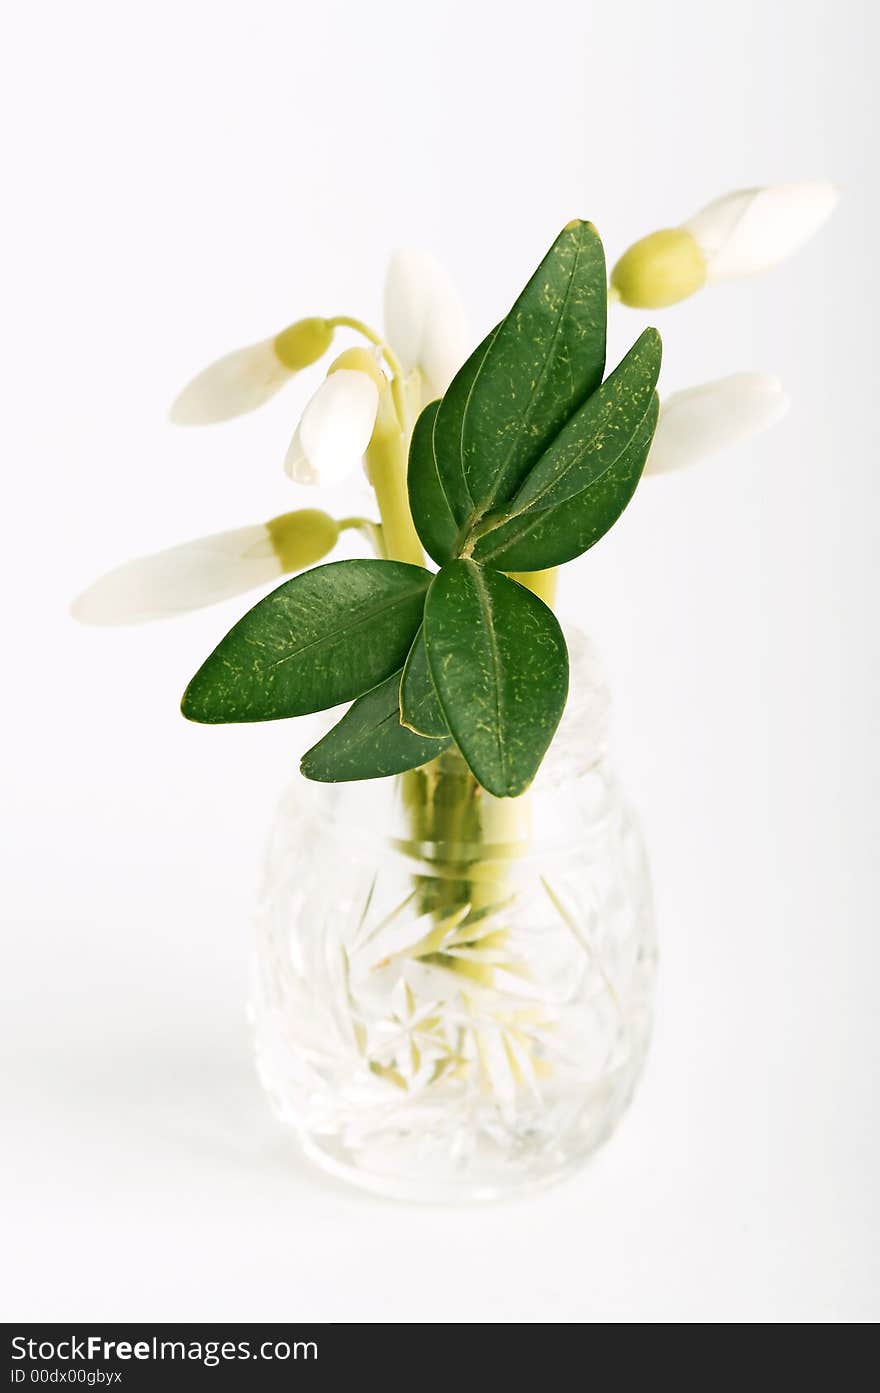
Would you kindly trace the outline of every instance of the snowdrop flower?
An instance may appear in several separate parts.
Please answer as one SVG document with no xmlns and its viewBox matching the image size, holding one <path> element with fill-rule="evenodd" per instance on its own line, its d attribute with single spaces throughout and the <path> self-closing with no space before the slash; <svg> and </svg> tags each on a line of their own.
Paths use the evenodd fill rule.
<svg viewBox="0 0 880 1393">
<path fill-rule="evenodd" d="M 423 386 L 423 401 L 427 403 L 443 395 L 453 376 L 466 359 L 471 345 L 464 307 L 452 281 L 445 269 L 428 253 L 413 249 L 398 249 L 391 257 L 386 276 L 384 300 L 385 336 L 407 372 L 419 372 Z"/>
<path fill-rule="evenodd" d="M 178 425 L 205 425 L 227 420 L 257 409 L 276 393 L 300 370 L 319 360 L 330 346 L 335 328 L 333 322 L 320 318 L 308 318 L 296 322 L 276 336 L 226 355 L 206 368 L 183 389 L 171 407 L 170 420 Z"/>
<path fill-rule="evenodd" d="M 367 449 L 376 423 L 381 391 L 387 385 L 374 353 L 362 348 L 353 348 L 340 355 L 332 365 L 325 380 L 306 406 L 286 456 L 284 469 L 294 481 L 301 484 L 337 485 L 358 467 Z"/>
<path fill-rule="evenodd" d="M 760 432 L 771 426 L 787 412 L 790 402 L 777 378 L 763 373 L 739 373 L 672 394 L 662 402 L 656 431 L 645 468 L 646 473 L 657 474 L 677 470 Z"/>
<path fill-rule="evenodd" d="M 708 205 L 679 227 L 655 232 L 635 243 L 619 260 L 611 273 L 611 290 L 626 306 L 656 308 L 676 303 L 707 284 L 752 274 L 776 265 L 799 248 L 823 225 L 839 201 L 839 188 L 827 182 L 805 182 L 749 189 L 730 193 Z"/>
<path fill-rule="evenodd" d="M 414 419 L 423 403 L 441 396 L 468 353 L 470 345 L 463 306 L 446 271 L 426 252 L 409 249 L 396 251 L 390 260 L 385 287 L 385 342 L 374 353 L 362 348 L 349 349 L 333 362 L 326 379 L 307 405 L 285 460 L 286 473 L 298 484 L 339 485 L 359 465 L 377 428 L 399 433 L 409 421 L 399 420 L 390 398 L 390 383 L 378 364 L 383 355 L 391 370 L 402 375 L 400 404 L 406 417 Z M 339 322 L 357 328 L 359 322 L 340 318 Z M 365 326 L 358 326 L 372 338 Z"/>
<path fill-rule="evenodd" d="M 319 510 L 307 509 L 281 515 L 264 524 L 242 527 L 178 545 L 158 553 L 127 562 L 100 578 L 74 601 L 70 611 L 78 621 L 92 625 L 119 625 L 145 622 L 208 606 L 312 565 L 332 550 L 341 528 L 337 521 Z"/>
</svg>

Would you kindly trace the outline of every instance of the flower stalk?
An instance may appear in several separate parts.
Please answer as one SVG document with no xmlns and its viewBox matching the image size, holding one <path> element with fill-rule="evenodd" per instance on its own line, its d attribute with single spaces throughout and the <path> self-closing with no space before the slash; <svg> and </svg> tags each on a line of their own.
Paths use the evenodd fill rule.
<svg viewBox="0 0 880 1393">
<path fill-rule="evenodd" d="M 366 452 L 366 465 L 369 481 L 374 491 L 381 521 L 383 549 L 386 558 L 420 566 L 424 565 L 424 552 L 413 522 L 407 494 L 407 475 L 408 441 L 394 402 L 391 386 L 385 382 L 380 388 L 376 424 Z"/>
</svg>

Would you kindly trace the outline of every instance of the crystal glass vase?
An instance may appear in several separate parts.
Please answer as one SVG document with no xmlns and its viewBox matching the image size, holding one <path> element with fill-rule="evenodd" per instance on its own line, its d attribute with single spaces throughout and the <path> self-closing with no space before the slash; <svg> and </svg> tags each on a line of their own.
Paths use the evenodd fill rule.
<svg viewBox="0 0 880 1393">
<path fill-rule="evenodd" d="M 398 778 L 334 786 L 295 781 L 282 801 L 272 835 L 258 929 L 252 1009 L 259 1073 L 279 1116 L 294 1129 L 304 1150 L 322 1168 L 379 1194 L 408 1200 L 454 1202 L 502 1198 L 557 1180 L 582 1163 L 613 1129 L 631 1098 L 649 1044 L 655 951 L 649 879 L 639 827 L 607 762 L 604 747 L 606 700 L 588 642 L 569 630 L 573 680 L 566 714 L 532 789 L 518 800 L 497 800 L 479 788 L 456 752 Z"/>
</svg>

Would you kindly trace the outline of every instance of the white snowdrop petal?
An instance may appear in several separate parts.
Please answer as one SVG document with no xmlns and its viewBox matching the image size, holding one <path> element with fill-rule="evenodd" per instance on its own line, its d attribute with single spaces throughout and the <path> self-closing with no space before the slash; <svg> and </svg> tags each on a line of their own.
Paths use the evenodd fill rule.
<svg viewBox="0 0 880 1393">
<path fill-rule="evenodd" d="M 284 462 L 284 469 L 293 482 L 302 485 L 312 486 L 320 483 L 316 473 L 305 453 L 301 440 L 300 429 L 297 428 L 286 454 Z"/>
<path fill-rule="evenodd" d="M 231 353 L 209 365 L 182 390 L 170 409 L 170 419 L 174 424 L 191 426 L 212 424 L 237 417 L 256 409 L 273 396 L 294 374 L 281 363 L 275 352 L 272 338 Z"/>
<path fill-rule="evenodd" d="M 424 379 L 424 401 L 430 401 L 441 397 L 468 356 L 471 347 L 469 326 L 463 305 L 452 283 L 448 280 L 448 285 L 435 295 L 422 346 L 419 366 Z"/>
<path fill-rule="evenodd" d="M 296 483 L 331 486 L 341 483 L 357 468 L 368 446 L 375 423 L 379 399 L 377 386 L 365 372 L 349 369 L 339 369 L 329 374 L 306 407 L 286 457 L 285 470 Z"/>
<path fill-rule="evenodd" d="M 414 369 L 418 361 L 430 299 L 430 287 L 425 279 L 422 253 L 400 248 L 391 254 L 386 274 L 384 293 L 384 332 L 387 340 L 408 370 Z"/>
<path fill-rule="evenodd" d="M 739 373 L 672 394 L 662 402 L 657 429 L 644 472 L 654 474 L 668 472 L 684 467 L 767 429 L 784 415 L 790 403 L 778 379 L 763 373 Z"/>
<path fill-rule="evenodd" d="M 97 580 L 72 603 L 71 611 L 75 619 L 90 625 L 118 625 L 148 622 L 207 606 L 272 581 L 282 574 L 282 567 L 266 525 L 252 525 L 177 545 L 161 552 L 127 562 Z"/>
<path fill-rule="evenodd" d="M 390 260 L 385 283 L 385 332 L 388 341 L 408 370 L 418 369 L 425 380 L 424 402 L 442 395 L 455 373 L 467 357 L 470 345 L 467 319 L 462 301 L 448 272 L 427 252 L 408 248 L 395 251 Z"/>
<path fill-rule="evenodd" d="M 728 194 L 704 208 L 684 225 L 697 241 L 707 261 L 708 280 L 715 281 L 752 274 L 774 266 L 794 252 L 814 234 L 828 218 L 839 200 L 839 189 L 829 182 L 803 182 L 744 190 Z"/>
</svg>

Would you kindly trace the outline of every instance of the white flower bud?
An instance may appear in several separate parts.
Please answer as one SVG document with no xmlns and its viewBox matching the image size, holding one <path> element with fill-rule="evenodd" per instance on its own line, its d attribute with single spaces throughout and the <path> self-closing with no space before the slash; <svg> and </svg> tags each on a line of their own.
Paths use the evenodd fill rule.
<svg viewBox="0 0 880 1393">
<path fill-rule="evenodd" d="M 272 338 L 233 352 L 209 365 L 182 390 L 171 407 L 169 417 L 173 424 L 188 426 L 203 426 L 231 419 L 254 410 L 270 399 L 294 375 L 277 356 Z"/>
<path fill-rule="evenodd" d="M 271 581 L 281 574 L 281 564 L 266 525 L 255 525 L 231 530 L 175 546 L 159 553 L 131 560 L 102 576 L 74 601 L 70 611 L 78 621 L 92 625 L 125 625 L 151 621 L 207 606 Z"/>
<path fill-rule="evenodd" d="M 683 225 L 699 246 L 706 263 L 708 281 L 717 281 L 749 275 L 774 266 L 792 254 L 822 226 L 837 205 L 840 190 L 829 182 L 803 182 L 750 189 L 731 193 L 711 203 Z"/>
<path fill-rule="evenodd" d="M 280 515 L 267 523 L 242 527 L 185 543 L 148 556 L 129 561 L 102 576 L 74 601 L 70 613 L 81 623 L 101 626 L 134 624 L 161 619 L 205 607 L 260 586 L 317 562 L 334 547 L 340 530 L 336 520 L 317 510 L 305 509 Z"/>
<path fill-rule="evenodd" d="M 442 266 L 428 253 L 412 249 L 400 249 L 393 253 L 386 273 L 385 294 L 385 331 L 387 340 L 407 371 L 418 370 L 424 382 L 422 401 L 427 402 L 442 396 L 452 378 L 468 356 L 470 341 L 465 311 L 451 278 Z"/>
<path fill-rule="evenodd" d="M 379 390 L 372 376 L 362 370 L 343 367 L 330 372 L 306 407 L 285 459 L 285 470 L 296 483 L 333 486 L 343 482 L 360 464 L 373 433 L 379 401 Z"/>
<path fill-rule="evenodd" d="M 778 379 L 763 373 L 739 373 L 672 394 L 662 402 L 658 423 L 645 468 L 645 473 L 655 474 L 673 471 L 689 465 L 767 429 L 786 413 L 790 403 Z"/>
<path fill-rule="evenodd" d="M 297 371 L 314 363 L 326 352 L 333 338 L 333 324 L 327 320 L 313 317 L 297 321 L 274 337 L 235 351 L 209 365 L 183 389 L 171 407 L 170 418 L 175 425 L 197 426 L 218 423 L 253 411 L 270 399 Z"/>
<path fill-rule="evenodd" d="M 839 190 L 830 183 L 814 182 L 772 186 L 735 192 L 714 201 L 681 226 L 652 233 L 632 245 L 614 266 L 610 278 L 611 294 L 628 306 L 654 308 L 678 303 L 709 283 L 751 274 L 776 265 L 811 237 L 831 214 L 839 198 Z"/>
</svg>

